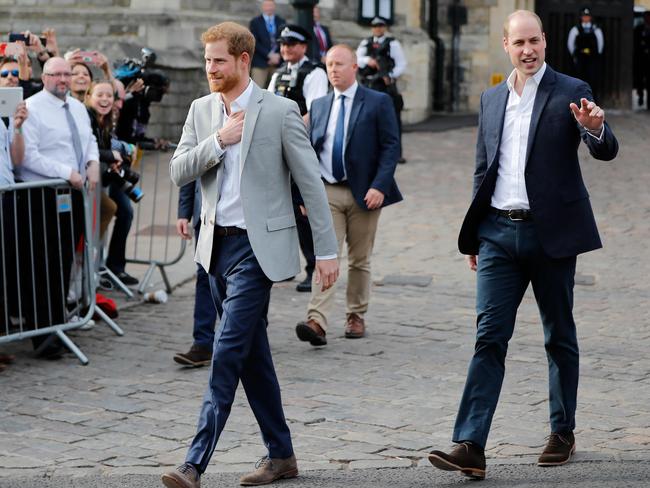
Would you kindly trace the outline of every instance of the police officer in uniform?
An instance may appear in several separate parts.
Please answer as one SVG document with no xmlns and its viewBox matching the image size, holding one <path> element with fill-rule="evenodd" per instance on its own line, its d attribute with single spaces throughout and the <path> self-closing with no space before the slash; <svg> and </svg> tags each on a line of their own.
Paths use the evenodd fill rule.
<svg viewBox="0 0 650 488">
<path fill-rule="evenodd" d="M 598 99 L 599 84 L 598 76 L 600 65 L 600 60 L 604 47 L 604 37 L 601 28 L 593 23 L 591 9 L 586 7 L 580 11 L 581 21 L 570 30 L 567 41 L 567 47 L 572 56 L 575 68 L 576 77 L 586 81 L 591 87 L 594 94 L 594 98 Z"/>
<path fill-rule="evenodd" d="M 369 88 L 386 93 L 392 98 L 398 122 L 400 135 L 400 154 L 399 163 L 405 162 L 401 152 L 401 134 L 402 130 L 401 117 L 401 111 L 403 107 L 403 99 L 397 88 L 396 81 L 406 71 L 407 63 L 400 42 L 393 37 L 386 35 L 387 25 L 387 20 L 378 16 L 371 21 L 372 36 L 362 40 L 356 51 L 361 84 Z"/>
<path fill-rule="evenodd" d="M 637 92 L 639 106 L 644 106 L 644 90 L 646 91 L 647 109 L 650 110 L 650 10 L 644 13 L 644 21 L 635 28 L 634 33 L 634 86 Z"/>
<path fill-rule="evenodd" d="M 326 95 L 328 91 L 328 81 L 326 72 L 319 63 L 311 60 L 305 55 L 312 37 L 308 31 L 297 25 L 289 24 L 281 32 L 278 41 L 280 45 L 280 53 L 284 63 L 276 70 L 271 79 L 268 90 L 280 96 L 294 100 L 298 105 L 306 124 L 308 123 L 308 113 L 313 100 Z M 300 246 L 307 263 L 305 279 L 297 285 L 296 290 L 302 292 L 310 292 L 315 260 L 311 230 L 301 198 L 296 186 L 292 184 L 292 194 Z"/>
</svg>

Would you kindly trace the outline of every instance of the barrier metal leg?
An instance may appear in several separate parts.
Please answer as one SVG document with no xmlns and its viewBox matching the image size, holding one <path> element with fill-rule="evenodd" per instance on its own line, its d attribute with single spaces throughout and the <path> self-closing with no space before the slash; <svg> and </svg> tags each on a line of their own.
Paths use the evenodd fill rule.
<svg viewBox="0 0 650 488">
<path fill-rule="evenodd" d="M 170 283 L 166 272 L 164 266 L 160 265 L 159 264 L 159 269 L 165 285 L 167 294 L 171 294 L 172 292 L 172 288 Z"/>
<path fill-rule="evenodd" d="M 146 288 L 157 265 L 154 263 L 152 263 L 147 270 L 138 288 L 138 293 L 143 294 Z"/>
<path fill-rule="evenodd" d="M 113 330 L 116 335 L 120 336 L 124 336 L 124 331 L 99 307 L 95 307 L 95 313 L 100 316 L 101 319 Z"/>
<path fill-rule="evenodd" d="M 90 362 L 87 358 L 71 339 L 61 330 L 57 330 L 56 333 L 57 336 L 64 344 L 79 360 L 83 365 L 86 365 Z"/>
</svg>

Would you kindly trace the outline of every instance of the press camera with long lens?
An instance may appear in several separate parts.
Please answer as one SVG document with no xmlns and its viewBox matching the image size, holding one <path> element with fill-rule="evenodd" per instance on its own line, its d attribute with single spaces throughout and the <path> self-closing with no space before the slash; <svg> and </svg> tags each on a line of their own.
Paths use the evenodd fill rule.
<svg viewBox="0 0 650 488">
<path fill-rule="evenodd" d="M 144 194 L 142 190 L 136 186 L 140 178 L 139 174 L 133 171 L 128 166 L 120 169 L 115 173 L 115 177 L 122 181 L 121 190 L 135 203 L 139 202 L 143 198 Z"/>
<path fill-rule="evenodd" d="M 114 76 L 127 86 L 133 81 L 138 79 L 142 79 L 145 87 L 143 91 L 144 99 L 148 102 L 160 102 L 167 91 L 169 84 L 169 79 L 161 70 L 153 69 L 156 59 L 156 55 L 154 51 L 148 48 L 141 49 L 141 59 L 126 58 L 116 65 L 114 72 Z"/>
</svg>

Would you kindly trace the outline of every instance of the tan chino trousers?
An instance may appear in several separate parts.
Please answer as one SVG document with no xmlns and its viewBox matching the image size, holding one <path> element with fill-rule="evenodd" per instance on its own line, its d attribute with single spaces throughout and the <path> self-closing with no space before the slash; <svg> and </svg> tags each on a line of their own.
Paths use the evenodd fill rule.
<svg viewBox="0 0 650 488">
<path fill-rule="evenodd" d="M 348 261 L 348 279 L 346 295 L 346 317 L 352 312 L 362 317 L 368 308 L 371 280 L 370 263 L 379 217 L 382 209 L 369 211 L 361 208 L 355 201 L 350 188 L 346 185 L 333 185 L 325 183 L 325 187 L 338 243 L 339 257 L 341 256 L 344 241 L 347 241 Z M 307 318 L 312 319 L 319 323 L 323 329 L 327 330 L 327 318 L 332 308 L 336 285 L 323 292 L 315 282 L 314 273 L 311 296 L 308 308 Z"/>
</svg>

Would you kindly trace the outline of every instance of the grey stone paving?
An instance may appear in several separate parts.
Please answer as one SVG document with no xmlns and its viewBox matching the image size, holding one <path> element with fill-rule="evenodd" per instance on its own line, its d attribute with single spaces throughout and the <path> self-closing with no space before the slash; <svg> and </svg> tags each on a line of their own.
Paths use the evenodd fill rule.
<svg viewBox="0 0 650 488">
<path fill-rule="evenodd" d="M 326 348 L 315 349 L 296 340 L 293 326 L 303 317 L 308 296 L 294 292 L 295 282 L 278 284 L 273 288 L 269 332 L 285 406 L 301 470 L 366 470 L 427 466 L 425 455 L 432 447 L 446 449 L 474 343 L 474 277 L 455 248 L 456 235 L 470 195 L 475 127 L 433 134 L 413 133 L 404 135 L 408 164 L 398 167 L 398 181 L 407 200 L 383 211 L 373 262 L 374 283 L 367 339 L 350 341 L 343 338 L 342 284 Z M 127 334 L 118 338 L 104 326 L 71 334 L 91 360 L 85 368 L 71 355 L 56 363 L 32 359 L 27 343 L 0 346 L 0 351 L 18 354 L 17 362 L 0 375 L 0 486 L 49 486 L 8 481 L 54 475 L 60 477 L 154 475 L 181 462 L 195 428 L 196 417 L 208 374 L 207 369 L 191 370 L 177 368 L 170 358 L 190 344 L 193 283 L 178 287 L 167 304 L 143 304 L 123 309 L 118 321 Z M 577 422 L 578 462 L 639 461 L 645 467 L 650 459 L 650 291 L 646 244 L 650 236 L 650 117 L 644 114 L 613 116 L 612 123 L 622 145 L 615 164 L 598 162 L 583 154 L 582 165 L 606 248 L 579 258 L 578 273 L 585 278 L 576 288 L 575 311 L 581 346 L 581 378 Z M 532 295 L 526 294 L 508 356 L 506 380 L 487 448 L 491 464 L 531 464 L 548 434 L 547 371 L 540 323 Z M 208 473 L 246 471 L 265 452 L 253 417 L 240 390 Z M 414 484 L 428 483 L 429 475 L 413 469 Z M 344 479 L 335 475 L 331 487 Z"/>
</svg>

